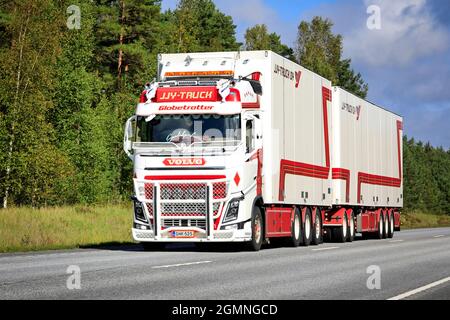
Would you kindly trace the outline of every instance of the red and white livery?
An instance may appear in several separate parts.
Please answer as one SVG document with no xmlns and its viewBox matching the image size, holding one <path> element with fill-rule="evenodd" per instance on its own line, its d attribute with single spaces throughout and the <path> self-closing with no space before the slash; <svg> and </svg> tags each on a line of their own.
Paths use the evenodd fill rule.
<svg viewBox="0 0 450 320">
<path fill-rule="evenodd" d="M 142 95 L 134 116 L 127 121 L 123 148 L 134 164 L 134 222 L 132 231 L 134 239 L 149 246 L 174 242 L 247 242 L 252 249 L 259 250 L 263 243 L 283 238 L 293 246 L 319 245 L 327 238 L 342 242 L 353 240 L 356 233 L 381 239 L 393 236 L 395 230 L 400 230 L 400 211 L 403 204 L 402 139 L 403 121 L 401 117 L 332 85 L 330 81 L 270 51 L 247 52 L 164 54 L 159 56 L 158 81 L 148 85 Z"/>
</svg>

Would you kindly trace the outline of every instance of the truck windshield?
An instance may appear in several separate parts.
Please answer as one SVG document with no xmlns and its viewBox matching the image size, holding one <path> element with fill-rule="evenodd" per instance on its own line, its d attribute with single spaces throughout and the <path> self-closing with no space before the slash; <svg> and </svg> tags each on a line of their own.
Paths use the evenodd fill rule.
<svg viewBox="0 0 450 320">
<path fill-rule="evenodd" d="M 188 146 L 194 145 L 213 144 L 231 144 L 238 145 L 241 141 L 241 115 L 159 115 L 149 121 L 144 117 L 137 117 L 137 129 L 136 142 L 151 143 L 170 143 Z"/>
</svg>

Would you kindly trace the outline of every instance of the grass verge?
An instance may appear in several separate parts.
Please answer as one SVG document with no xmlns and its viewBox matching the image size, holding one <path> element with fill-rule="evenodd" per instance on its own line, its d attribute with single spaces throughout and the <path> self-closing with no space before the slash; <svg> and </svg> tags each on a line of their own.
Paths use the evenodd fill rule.
<svg viewBox="0 0 450 320">
<path fill-rule="evenodd" d="M 415 211 L 413 212 L 403 212 L 401 217 L 402 229 L 408 229 L 427 228 L 446 227 L 450 227 L 450 215 L 439 215 L 426 213 L 422 212 Z"/>
<path fill-rule="evenodd" d="M 37 209 L 25 208 L 12 208 L 0 211 L 0 253 L 58 249 L 66 249 L 98 246 L 110 244 L 125 244 L 132 243 L 130 227 L 132 222 L 132 206 L 123 204 L 111 206 L 86 206 L 58 207 Z M 450 215 L 435 215 L 422 212 L 404 212 L 402 216 L 402 229 L 445 227 L 450 227 Z"/>
<path fill-rule="evenodd" d="M 0 252 L 12 252 L 42 250 L 75 248 L 99 245 L 107 243 L 131 243 L 132 205 L 116 205 L 114 206 L 96 206 L 90 207 L 84 206 L 60 207 L 36 209 L 26 208 L 13 208 L 0 210 Z"/>
</svg>

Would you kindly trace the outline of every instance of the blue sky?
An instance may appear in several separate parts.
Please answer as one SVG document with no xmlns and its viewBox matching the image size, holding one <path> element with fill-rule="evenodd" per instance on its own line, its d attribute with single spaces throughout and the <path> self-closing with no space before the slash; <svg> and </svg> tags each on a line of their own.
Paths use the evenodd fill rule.
<svg viewBox="0 0 450 320">
<path fill-rule="evenodd" d="M 405 120 L 405 133 L 409 136 L 424 141 L 429 141 L 434 145 L 450 149 L 450 1 L 446 0 L 284 0 L 214 0 L 218 8 L 223 12 L 233 17 L 239 42 L 243 40 L 243 36 L 247 28 L 259 23 L 266 23 L 270 31 L 280 34 L 284 43 L 293 47 L 296 35 L 298 23 L 303 20 L 309 20 L 314 16 L 318 15 L 330 18 L 335 24 L 334 31 L 344 36 L 344 56 L 352 59 L 352 65 L 364 78 L 369 84 L 369 94 L 368 99 L 404 116 Z M 381 11 L 381 30 L 369 30 L 366 25 L 369 16 L 366 11 L 370 5 L 377 5 Z M 174 8 L 178 0 L 163 0 L 163 9 Z"/>
</svg>

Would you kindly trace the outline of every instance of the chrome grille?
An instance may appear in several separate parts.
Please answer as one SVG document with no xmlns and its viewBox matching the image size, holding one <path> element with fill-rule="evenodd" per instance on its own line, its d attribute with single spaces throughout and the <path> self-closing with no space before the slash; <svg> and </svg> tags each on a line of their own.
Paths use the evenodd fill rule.
<svg viewBox="0 0 450 320">
<path fill-rule="evenodd" d="M 206 199 L 207 193 L 207 188 L 206 184 L 199 183 L 193 184 L 161 184 L 161 200 L 199 200 Z"/>
<path fill-rule="evenodd" d="M 207 214 L 209 210 L 208 205 L 211 205 L 211 215 L 212 223 L 217 224 L 220 214 L 223 213 L 224 203 L 228 196 L 229 188 L 229 183 L 222 180 L 208 183 L 204 181 L 194 181 L 190 182 L 178 181 L 165 181 L 160 183 L 146 180 L 141 182 L 136 181 L 135 187 L 140 198 L 143 203 L 149 218 L 149 222 L 153 229 L 158 228 L 155 232 L 165 232 L 159 236 L 165 237 L 167 230 L 163 231 L 164 229 L 177 228 L 199 228 L 207 232 Z M 200 232 L 198 237 L 205 237 L 206 233 Z M 158 213 L 158 221 L 155 221 L 155 214 Z"/>
<path fill-rule="evenodd" d="M 166 228 L 175 227 L 197 227 L 202 229 L 206 229 L 206 220 L 199 220 L 179 219 L 164 219 L 162 223 L 162 226 Z"/>
<path fill-rule="evenodd" d="M 148 214 L 150 219 L 153 219 L 153 204 L 149 203 L 147 203 L 146 206 L 147 206 Z"/>
<path fill-rule="evenodd" d="M 225 182 L 218 182 L 213 184 L 213 197 L 215 200 L 218 199 L 222 199 L 226 198 L 227 194 L 227 183 Z"/>
<path fill-rule="evenodd" d="M 217 202 L 218 203 L 214 203 L 213 206 L 213 215 L 214 217 L 218 215 L 221 203 Z"/>
<path fill-rule="evenodd" d="M 153 184 L 146 183 L 144 187 L 145 193 L 145 198 L 148 200 L 152 200 L 153 198 Z"/>
<path fill-rule="evenodd" d="M 161 203 L 161 216 L 198 216 L 202 217 L 206 216 L 207 210 L 206 203 Z"/>
</svg>

